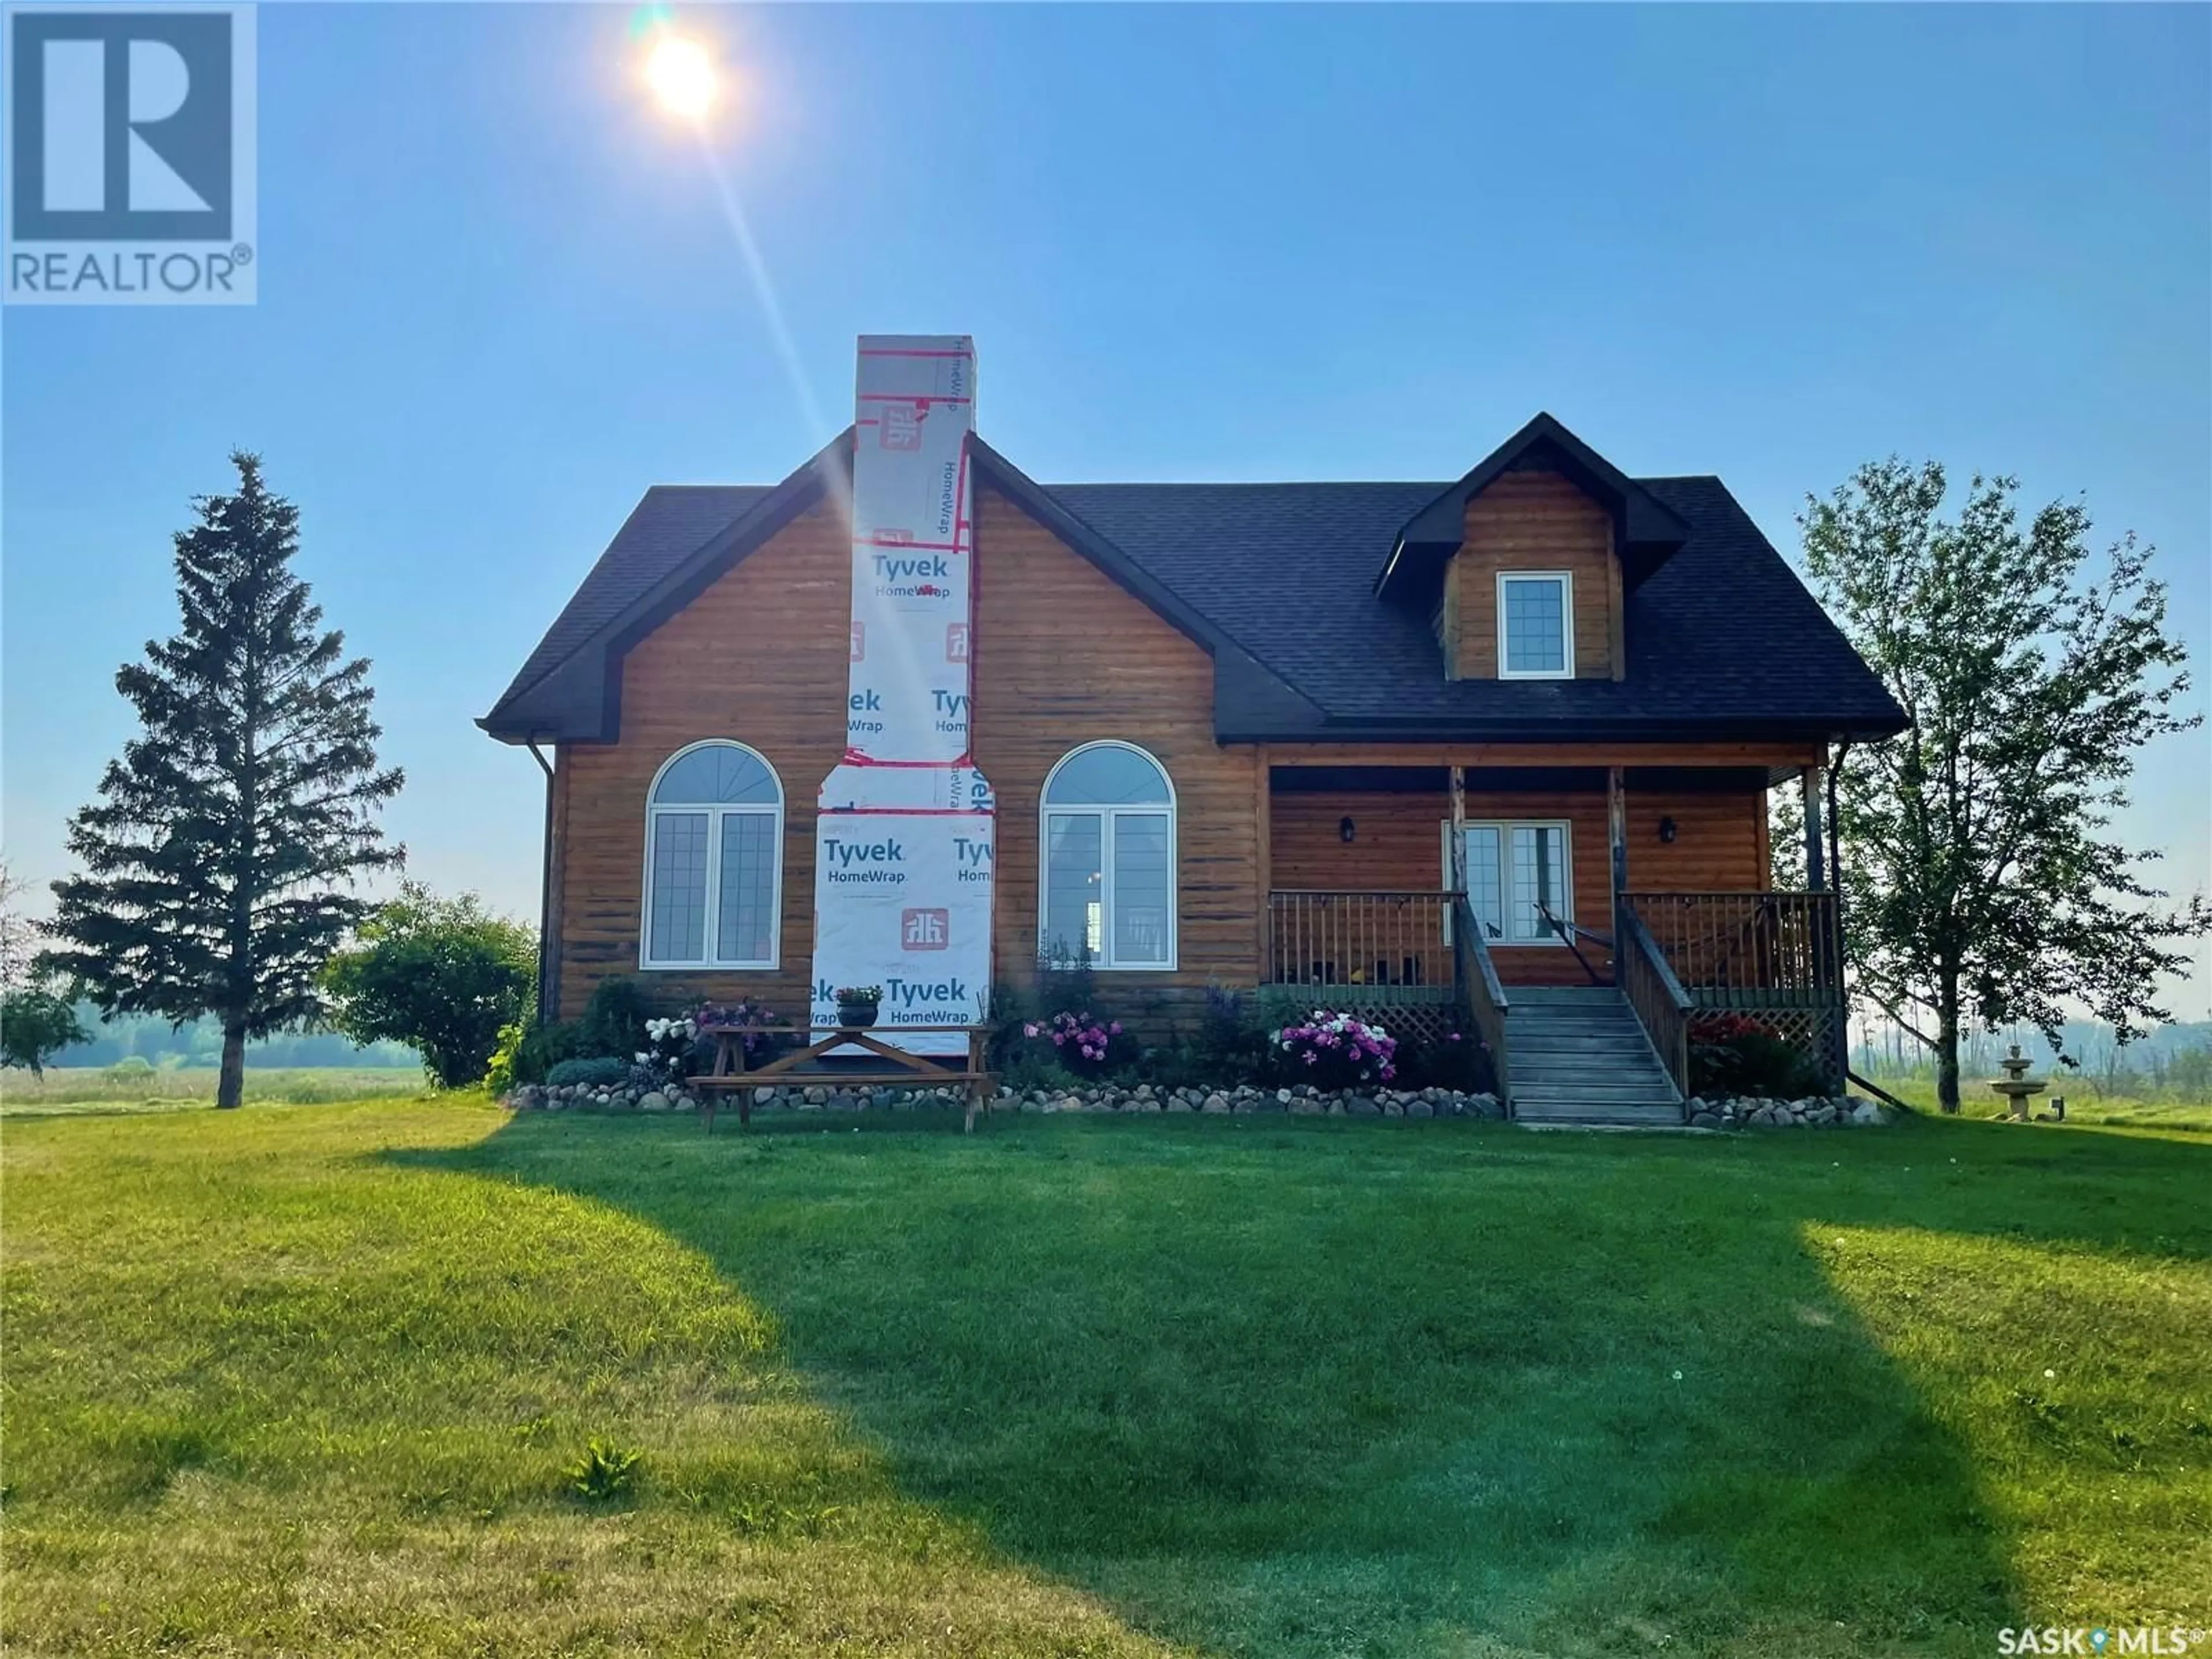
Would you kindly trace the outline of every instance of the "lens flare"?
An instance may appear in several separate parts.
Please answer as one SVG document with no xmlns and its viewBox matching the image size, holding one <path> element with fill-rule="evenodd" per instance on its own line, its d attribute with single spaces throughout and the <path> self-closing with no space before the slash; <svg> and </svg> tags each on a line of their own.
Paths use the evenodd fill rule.
<svg viewBox="0 0 2212 1659">
<path fill-rule="evenodd" d="M 706 51 L 696 41 L 675 33 L 664 34 L 653 47 L 646 62 L 646 80 L 658 103 L 671 114 L 695 122 L 704 117 L 714 104 L 717 88 L 716 68 Z"/>
</svg>

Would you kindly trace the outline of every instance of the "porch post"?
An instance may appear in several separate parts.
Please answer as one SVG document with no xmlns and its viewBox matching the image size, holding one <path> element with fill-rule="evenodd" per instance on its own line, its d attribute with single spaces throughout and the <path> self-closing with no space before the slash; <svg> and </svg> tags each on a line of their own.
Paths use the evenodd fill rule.
<svg viewBox="0 0 2212 1659">
<path fill-rule="evenodd" d="M 1827 885 L 1825 861 L 1825 836 L 1822 825 L 1824 766 L 1815 765 L 1804 768 L 1801 771 L 1807 883 L 1809 891 L 1825 890 Z"/>
<path fill-rule="evenodd" d="M 1617 960 L 1621 946 L 1620 935 L 1623 905 L 1628 878 L 1626 811 L 1625 769 L 1614 765 L 1607 769 L 1607 805 L 1609 854 L 1614 949 Z"/>
<path fill-rule="evenodd" d="M 1455 891 L 1464 892 L 1467 889 L 1463 834 L 1466 820 L 1465 785 L 1465 768 L 1454 763 L 1449 769 L 1449 783 L 1450 830 L 1448 839 L 1448 866 L 1449 884 Z"/>
<path fill-rule="evenodd" d="M 1255 984 L 1267 984 L 1274 981 L 1272 888 L 1272 799 L 1271 765 L 1266 744 L 1255 747 L 1256 784 L 1255 797 L 1257 972 Z"/>
</svg>

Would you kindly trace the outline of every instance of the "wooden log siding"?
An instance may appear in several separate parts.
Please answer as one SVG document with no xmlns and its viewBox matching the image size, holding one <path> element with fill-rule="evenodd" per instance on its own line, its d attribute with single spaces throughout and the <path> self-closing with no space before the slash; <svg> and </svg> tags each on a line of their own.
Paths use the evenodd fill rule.
<svg viewBox="0 0 2212 1659">
<path fill-rule="evenodd" d="M 1200 1006 L 1207 982 L 1254 983 L 1266 902 L 1254 805 L 1262 777 L 1255 750 L 1217 745 L 1212 730 L 1212 664 L 1207 653 L 994 491 L 978 498 L 974 740 L 976 760 L 998 792 L 1000 812 L 994 934 L 998 977 L 1025 983 L 1036 953 L 1038 808 L 1044 776 L 1066 752 L 1085 742 L 1113 738 L 1146 748 L 1169 771 L 1177 802 L 1178 967 L 1174 971 L 1104 974 L 1116 1009 L 1164 1022 Z M 732 973 L 653 971 L 641 976 L 656 1001 L 756 995 L 787 1017 L 804 1017 L 812 950 L 814 804 L 823 779 L 844 750 L 849 551 L 842 522 L 820 507 L 796 520 L 632 649 L 623 664 L 623 733 L 616 744 L 564 745 L 556 793 L 560 1015 L 574 1018 L 602 977 L 638 972 L 646 793 L 654 772 L 678 747 L 708 738 L 731 738 L 757 748 L 777 769 L 787 799 L 779 969 Z"/>
<path fill-rule="evenodd" d="M 1178 965 L 1175 970 L 1101 973 L 1102 999 L 1152 1029 L 1196 1012 L 1208 983 L 1254 984 L 1266 895 L 1255 801 L 1264 784 L 1255 749 L 1218 745 L 1212 726 L 1213 672 L 1211 656 L 994 489 L 978 492 L 974 741 L 976 762 L 996 790 L 999 810 L 995 904 L 998 973 L 1003 982 L 1025 982 L 1035 961 L 1037 938 L 1039 807 L 1043 779 L 1060 757 L 1084 742 L 1114 738 L 1145 748 L 1165 768 L 1175 791 L 1177 815 Z"/>
<path fill-rule="evenodd" d="M 1576 678 L 1615 678 L 1614 607 L 1618 586 L 1611 519 L 1605 508 L 1559 474 L 1534 471 L 1506 472 L 1468 502 L 1463 546 L 1453 557 L 1446 584 L 1456 617 L 1456 637 L 1446 643 L 1447 675 L 1451 678 L 1493 678 L 1498 674 L 1497 577 L 1499 571 L 1568 571 L 1572 578 L 1574 666 Z"/>
<path fill-rule="evenodd" d="M 556 818 L 560 1017 L 577 1016 L 599 980 L 615 974 L 635 975 L 656 1003 L 757 996 L 788 1019 L 805 1020 L 812 947 L 814 808 L 821 782 L 844 750 L 849 629 L 848 532 L 841 518 L 823 505 L 795 520 L 629 651 L 623 666 L 622 731 L 617 743 L 563 744 L 557 764 Z M 655 772 L 676 749 L 707 738 L 734 738 L 759 750 L 776 770 L 786 796 L 779 969 L 735 973 L 639 970 L 647 793 Z"/>
<path fill-rule="evenodd" d="M 1277 792 L 1271 799 L 1270 878 L 1275 890 L 1353 891 L 1441 890 L 1444 880 L 1443 829 L 1450 811 L 1445 791 L 1433 793 Z M 1764 794 L 1638 791 L 1627 794 L 1629 882 L 1637 890 L 1729 891 L 1765 886 L 1758 835 L 1765 805 Z M 1613 931 L 1605 793 L 1470 792 L 1466 806 L 1469 820 L 1565 820 L 1569 823 L 1576 921 L 1608 936 Z M 1571 953 L 1558 946 L 1504 945 L 1492 940 L 1490 952 L 1505 984 L 1587 984 Z M 1584 940 L 1583 954 L 1603 972 L 1611 969 L 1605 950 Z M 1665 817 L 1676 821 L 1676 841 L 1662 844 L 1657 827 Z M 1348 815 L 1354 822 L 1354 841 L 1342 842 L 1340 822 Z"/>
</svg>

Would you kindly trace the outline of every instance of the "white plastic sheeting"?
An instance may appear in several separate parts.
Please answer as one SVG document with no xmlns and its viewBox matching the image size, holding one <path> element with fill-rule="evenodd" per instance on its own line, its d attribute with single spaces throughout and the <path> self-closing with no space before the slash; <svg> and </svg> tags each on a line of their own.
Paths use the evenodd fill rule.
<svg viewBox="0 0 2212 1659">
<path fill-rule="evenodd" d="M 896 1036 L 900 1026 L 974 1024 L 988 1010 L 995 824 L 993 793 L 970 759 L 973 518 L 967 440 L 973 425 L 976 362 L 969 337 L 866 336 L 859 340 L 847 747 L 843 761 L 826 778 L 818 799 L 812 1020 L 834 1022 L 837 987 L 881 985 L 880 1030 L 914 1053 L 964 1053 L 957 1035 Z"/>
</svg>

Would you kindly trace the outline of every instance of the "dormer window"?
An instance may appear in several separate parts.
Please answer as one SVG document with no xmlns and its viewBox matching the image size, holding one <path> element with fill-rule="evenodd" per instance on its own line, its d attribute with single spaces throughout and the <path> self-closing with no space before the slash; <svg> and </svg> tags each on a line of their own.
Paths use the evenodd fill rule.
<svg viewBox="0 0 2212 1659">
<path fill-rule="evenodd" d="M 1498 657 L 1499 677 L 1504 678 L 1569 678 L 1574 677 L 1572 575 L 1567 571 L 1502 571 L 1497 574 Z"/>
</svg>

